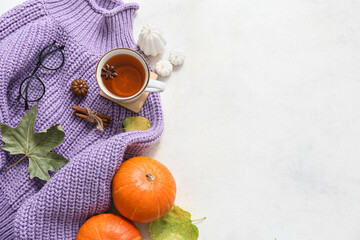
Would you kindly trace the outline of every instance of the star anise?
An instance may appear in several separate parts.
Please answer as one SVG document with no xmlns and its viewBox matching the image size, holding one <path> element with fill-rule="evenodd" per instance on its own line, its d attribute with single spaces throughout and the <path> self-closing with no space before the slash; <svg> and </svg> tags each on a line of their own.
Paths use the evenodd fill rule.
<svg viewBox="0 0 360 240">
<path fill-rule="evenodd" d="M 117 77 L 117 74 L 115 72 L 115 67 L 113 66 L 110 67 L 107 63 L 103 69 L 102 67 L 102 72 L 101 76 L 105 77 L 105 81 L 106 80 L 108 79 L 113 80 L 114 77 Z"/>
</svg>

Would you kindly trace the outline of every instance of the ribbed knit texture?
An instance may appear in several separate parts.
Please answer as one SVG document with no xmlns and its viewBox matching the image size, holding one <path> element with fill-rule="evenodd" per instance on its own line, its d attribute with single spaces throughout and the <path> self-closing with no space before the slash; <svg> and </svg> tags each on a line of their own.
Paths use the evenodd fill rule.
<svg viewBox="0 0 360 240">
<path fill-rule="evenodd" d="M 66 134 L 65 141 L 54 150 L 68 159 L 69 163 L 63 167 L 46 182 L 35 178 L 31 180 L 27 171 L 28 159 L 24 160 L 6 173 L 3 171 L 21 157 L 0 150 L 0 239 L 47 239 L 74 239 L 80 226 L 90 217 L 107 210 L 111 202 L 111 181 L 123 160 L 134 156 L 143 155 L 159 138 L 163 129 L 163 119 L 159 93 L 150 95 L 139 115 L 147 117 L 151 123 L 151 127 L 148 131 L 123 133 L 118 131 L 124 118 L 136 115 L 128 110 L 99 96 L 99 89 L 95 80 L 95 70 L 97 62 L 103 54 L 114 48 L 125 47 L 138 50 L 133 38 L 133 17 L 138 5 L 124 3 L 119 0 L 29 0 L 0 17 L 0 121 L 15 128 L 24 113 L 24 102 L 17 103 L 16 99 L 21 81 L 30 74 L 35 67 L 40 51 L 55 40 L 64 45 L 65 65 L 57 71 L 39 70 L 36 75 L 42 79 L 46 87 L 46 93 L 38 104 L 38 118 L 35 124 L 35 132 L 41 131 L 57 123 L 61 124 Z M 97 131 L 95 125 L 72 115 L 71 105 L 86 106 L 112 117 L 112 125 L 103 132 Z M 88 81 L 89 93 L 83 98 L 75 97 L 70 90 L 71 82 L 78 77 Z"/>
</svg>

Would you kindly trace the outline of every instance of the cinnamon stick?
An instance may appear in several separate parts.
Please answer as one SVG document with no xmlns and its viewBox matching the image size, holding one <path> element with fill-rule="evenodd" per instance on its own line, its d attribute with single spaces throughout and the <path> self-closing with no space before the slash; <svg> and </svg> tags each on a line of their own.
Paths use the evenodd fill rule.
<svg viewBox="0 0 360 240">
<path fill-rule="evenodd" d="M 87 110 L 78 106 L 72 106 L 72 109 L 76 111 L 84 114 L 87 115 Z M 97 113 L 97 117 L 98 116 L 103 119 L 107 120 L 108 123 L 111 123 L 111 117 L 100 113 Z"/>
<path fill-rule="evenodd" d="M 82 114 L 77 112 L 73 112 L 73 115 L 77 116 L 84 119 L 88 120 L 88 115 Z M 103 124 L 108 127 L 109 125 L 106 121 L 105 123 L 105 119 L 102 119 L 104 123 Z"/>
</svg>

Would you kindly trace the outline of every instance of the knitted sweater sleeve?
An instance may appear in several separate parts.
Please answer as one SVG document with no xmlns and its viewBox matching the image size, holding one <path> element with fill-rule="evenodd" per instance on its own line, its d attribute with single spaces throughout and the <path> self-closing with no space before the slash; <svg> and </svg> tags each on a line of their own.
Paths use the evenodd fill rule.
<svg viewBox="0 0 360 240">
<path fill-rule="evenodd" d="M 16 7 L 0 17 L 0 122 L 13 127 L 17 126 L 19 119 L 17 116 L 23 114 L 12 107 L 20 104 L 16 99 L 22 80 L 31 74 L 36 65 L 41 49 L 52 42 L 55 32 L 56 26 L 51 18 L 45 15 L 44 11 L 40 2 L 31 0 L 26 2 L 22 5 Z M 14 224 L 16 215 L 16 211 L 20 204 L 37 191 L 38 187 L 36 181 L 27 181 L 28 178 L 26 169 L 12 171 L 7 173 L 4 172 L 5 167 L 18 158 L 18 155 L 11 155 L 4 151 L 0 151 L 0 179 L 1 183 L 0 190 L 0 239 L 15 239 L 15 233 L 21 231 L 14 228 Z"/>
<path fill-rule="evenodd" d="M 56 27 L 51 18 L 45 16 L 43 11 L 38 7 L 42 6 L 36 1 L 29 1 L 11 10 L 0 17 L 0 105 L 0 122 L 14 127 L 18 124 L 13 117 L 16 113 L 13 109 L 8 107 L 18 103 L 16 99 L 21 81 L 28 76 L 35 67 L 38 59 L 39 50 L 52 42 L 52 34 L 56 32 Z M 0 151 L 0 169 L 4 167 L 5 155 L 4 151 Z"/>
</svg>

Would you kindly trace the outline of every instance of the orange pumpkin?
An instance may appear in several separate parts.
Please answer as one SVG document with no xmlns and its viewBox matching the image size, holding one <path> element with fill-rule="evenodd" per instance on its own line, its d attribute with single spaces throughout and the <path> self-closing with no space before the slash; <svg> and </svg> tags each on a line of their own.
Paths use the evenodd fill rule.
<svg viewBox="0 0 360 240">
<path fill-rule="evenodd" d="M 102 214 L 94 216 L 87 220 L 81 227 L 76 237 L 76 240 L 111 240 L 115 239 L 120 240 L 142 240 L 141 235 L 139 231 L 134 224 L 130 221 L 122 217 L 113 214 L 107 213 L 109 214 Z"/>
<path fill-rule="evenodd" d="M 131 220 L 138 222 L 151 222 L 165 215 L 170 209 L 174 203 L 176 194 L 176 183 L 170 171 L 161 163 L 153 159 L 145 157 L 134 157 L 124 162 L 113 178 L 112 187 L 112 195 L 115 206 L 122 215 Z"/>
</svg>

